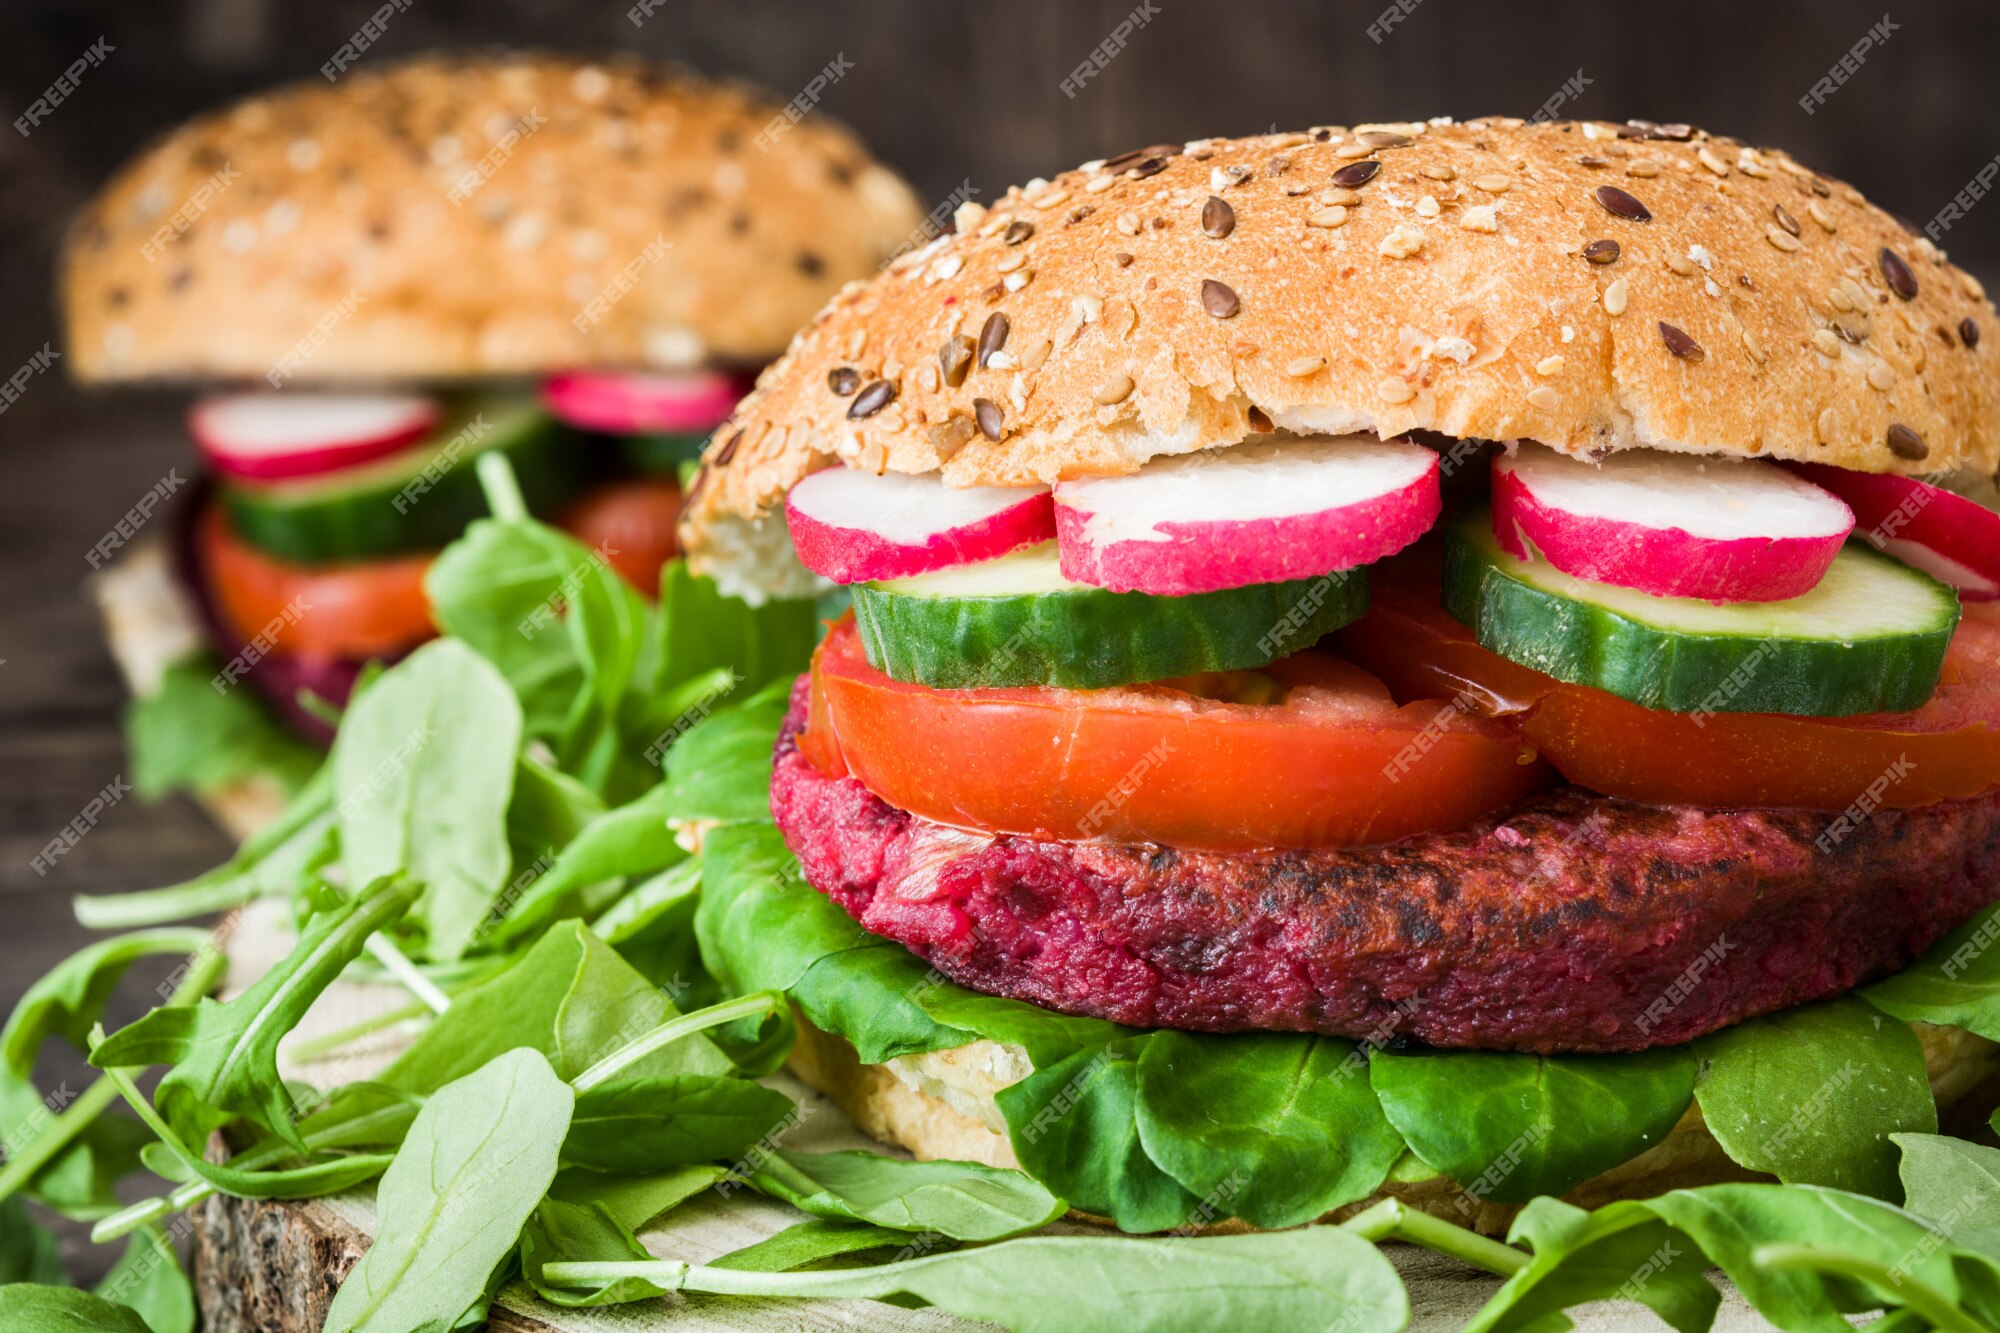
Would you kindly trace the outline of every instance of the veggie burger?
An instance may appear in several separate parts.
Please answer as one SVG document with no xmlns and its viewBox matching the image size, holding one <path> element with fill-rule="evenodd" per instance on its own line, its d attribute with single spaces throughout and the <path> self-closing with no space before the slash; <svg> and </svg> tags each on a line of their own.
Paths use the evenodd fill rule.
<svg viewBox="0 0 2000 1333">
<path fill-rule="evenodd" d="M 71 367 L 84 381 L 192 380 L 214 386 L 192 406 L 188 426 L 209 473 L 180 561 L 231 685 L 242 675 L 308 728 L 293 702 L 302 689 L 341 703 L 364 660 L 397 656 L 435 633 L 423 583 L 432 555 L 485 510 L 473 464 L 491 450 L 508 455 L 529 509 L 566 525 L 648 593 L 672 553 L 680 468 L 733 405 L 749 378 L 841 282 L 874 271 L 920 221 L 911 193 L 846 131 L 819 117 L 800 122 L 767 96 L 630 60 L 595 63 L 548 54 L 432 56 L 259 95 L 176 130 L 125 167 L 76 221 L 61 265 Z M 135 634 L 158 618 L 158 587 L 111 603 Z M 92 553 L 98 566 L 124 542 L 121 530 Z"/>
<path fill-rule="evenodd" d="M 1490 1228 L 1537 1191 L 1593 1202 L 1816 1161 L 1840 1179 L 1831 1113 L 1755 1131 L 1702 1114 L 1732 1034 L 1855 1059 L 1848 1022 L 1906 1055 L 1929 1124 L 1998 1064 L 1992 1042 L 1937 1018 L 1896 976 L 1945 940 L 1962 965 L 1993 941 L 1965 933 L 2000 892 L 2000 579 L 1994 310 L 1975 279 L 1855 190 L 1774 152 L 1675 125 L 1486 121 L 1383 125 L 1145 147 L 958 209 L 955 230 L 838 295 L 715 433 L 689 491 L 680 537 L 694 567 L 748 598 L 844 584 L 852 598 L 789 699 L 770 782 L 785 914 L 769 914 L 705 866 L 703 948 L 741 983 L 789 987 L 806 1023 L 794 1065 L 869 1131 L 920 1154 L 1022 1166 L 1129 1231 L 1238 1217 L 1284 1226 L 1386 1194 Z M 1569 1115 L 1554 1072 L 1532 1081 L 1557 1109 L 1499 1155 L 1468 1152 L 1483 1117 L 1512 1115 L 1493 1080 L 1524 1057 L 1590 1084 Z M 1224 1134 L 1235 1157 L 1189 1151 L 1188 1099 L 1227 1130 L 1266 1062 L 1289 1093 Z M 1288 1160 L 1279 1122 L 1307 1106 L 1337 1147 Z M 869 990 L 889 940 L 929 966 L 919 986 Z M 832 903 L 847 914 L 806 949 L 790 922 Z M 1837 1086 L 1842 1104 L 1908 1097 L 1868 1075 Z"/>
</svg>

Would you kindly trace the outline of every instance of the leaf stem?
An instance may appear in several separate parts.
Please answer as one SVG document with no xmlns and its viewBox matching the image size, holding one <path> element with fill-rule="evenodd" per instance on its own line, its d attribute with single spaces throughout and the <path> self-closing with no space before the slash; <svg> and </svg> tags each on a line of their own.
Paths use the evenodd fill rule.
<svg viewBox="0 0 2000 1333">
<path fill-rule="evenodd" d="M 268 894 L 246 876 L 232 874 L 209 883 L 199 880 L 162 889 L 106 895 L 78 895 L 72 900 L 75 917 L 82 926 L 95 930 L 129 930 L 194 918 L 237 908 Z"/>
<path fill-rule="evenodd" d="M 1992 1333 L 1987 1326 L 1959 1307 L 1957 1303 L 1928 1285 L 1911 1280 L 1874 1261 L 1858 1255 L 1797 1244 L 1771 1244 L 1758 1247 L 1752 1254 L 1753 1263 L 1780 1272 L 1804 1271 L 1835 1274 L 1869 1283 L 1881 1290 L 1901 1294 L 1904 1305 L 1944 1333 Z"/>
<path fill-rule="evenodd" d="M 608 1055 L 587 1069 L 572 1082 L 575 1090 L 581 1093 L 608 1081 L 651 1053 L 687 1036 L 744 1018 L 775 1012 L 786 1000 L 780 991 L 760 991 L 673 1018 Z"/>
<path fill-rule="evenodd" d="M 480 455 L 475 462 L 476 473 L 489 506 L 496 518 L 508 522 L 519 521 L 529 516 L 516 476 L 503 452 L 492 449 Z"/>
<path fill-rule="evenodd" d="M 1340 1224 L 1341 1228 L 1370 1241 L 1399 1239 L 1449 1256 L 1503 1277 L 1510 1276 L 1530 1263 L 1530 1256 L 1520 1250 L 1422 1212 L 1413 1210 L 1397 1200 L 1387 1198 Z"/>
<path fill-rule="evenodd" d="M 365 948 L 396 980 L 406 988 L 433 1013 L 442 1014 L 450 1007 L 450 998 L 428 977 L 385 935 L 378 931 L 366 937 Z"/>
<path fill-rule="evenodd" d="M 119 1098 L 116 1088 L 100 1078 L 92 1083 L 39 1133 L 0 1166 L 0 1200 L 10 1197 L 28 1184 L 37 1173 L 72 1143 L 105 1110 Z"/>
</svg>

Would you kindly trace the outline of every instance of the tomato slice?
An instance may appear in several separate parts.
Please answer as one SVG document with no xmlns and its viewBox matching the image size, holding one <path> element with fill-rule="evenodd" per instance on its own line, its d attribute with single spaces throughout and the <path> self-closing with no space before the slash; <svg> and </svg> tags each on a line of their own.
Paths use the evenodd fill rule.
<svg viewBox="0 0 2000 1333">
<path fill-rule="evenodd" d="M 1824 718 L 1718 712 L 1680 714 L 1648 709 L 1588 687 L 1566 684 L 1479 647 L 1470 630 L 1441 609 L 1434 575 L 1417 553 L 1371 569 L 1371 606 L 1366 616 L 1337 635 L 1341 651 L 1381 677 L 1398 698 L 1470 698 L 1482 714 L 1513 718 L 1523 735 L 1571 781 L 1601 793 L 1656 804 L 1732 808 L 1846 809 L 1859 800 L 1900 809 L 1979 794 L 2000 785 L 2000 621 L 1967 617 L 1949 647 L 1939 688 L 1924 706 L 1911 712 Z"/>
<path fill-rule="evenodd" d="M 281 561 L 244 543 L 231 529 L 221 509 L 211 504 L 199 518 L 196 531 L 197 555 L 224 624 L 246 643 L 262 638 L 267 650 L 307 657 L 361 658 L 397 652 L 436 635 L 422 581 L 433 556 L 424 554 L 349 564 L 306 566 Z"/>
<path fill-rule="evenodd" d="M 658 597 L 661 568 L 678 554 L 676 526 L 681 500 L 680 490 L 671 479 L 649 477 L 607 483 L 590 490 L 563 511 L 555 522 L 587 545 L 603 552 L 606 562 L 646 596 Z"/>
<path fill-rule="evenodd" d="M 826 773 L 853 776 L 891 805 L 938 822 L 976 830 L 1073 841 L 1097 838 L 1220 851 L 1360 845 L 1453 827 L 1515 802 L 1553 776 L 1508 727 L 1431 700 L 1397 706 L 1379 680 L 1328 652 L 1301 653 L 1264 669 L 1096 691 L 1037 688 L 941 690 L 895 681 L 868 665 L 850 617 L 836 624 L 814 658 L 809 723 L 799 743 L 807 758 Z"/>
</svg>

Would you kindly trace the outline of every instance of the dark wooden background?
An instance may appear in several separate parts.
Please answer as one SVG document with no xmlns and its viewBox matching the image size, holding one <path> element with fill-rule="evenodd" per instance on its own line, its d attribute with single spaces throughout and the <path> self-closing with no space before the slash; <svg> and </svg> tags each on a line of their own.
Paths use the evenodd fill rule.
<svg viewBox="0 0 2000 1333">
<path fill-rule="evenodd" d="M 1060 83 L 1134 7 L 1134 0 L 710 0 L 664 0 L 636 27 L 627 0 L 403 0 L 365 63 L 431 47 L 493 44 L 632 51 L 755 79 L 788 97 L 838 54 L 854 64 L 817 111 L 849 121 L 931 201 L 969 180 L 987 198 L 1007 184 L 1149 142 L 1325 123 L 1491 113 L 1530 115 L 1578 71 L 1590 82 L 1564 112 L 1586 117 L 1684 120 L 1789 150 L 1921 224 L 2000 152 L 2000 6 L 1989 0 L 1925 0 L 1889 9 L 1895 31 L 1813 115 L 1796 103 L 1883 15 L 1883 0 L 1684 0 L 1677 4 L 1420 0 L 1379 44 L 1367 34 L 1389 0 L 1156 0 L 1122 52 L 1072 98 Z M 190 461 L 173 392 L 79 393 L 55 373 L 38 377 L 0 417 L 0 1010 L 85 935 L 69 918 L 68 895 L 156 885 L 199 871 L 225 855 L 226 843 L 188 803 L 120 804 L 44 878 L 28 861 L 125 764 L 118 726 L 122 693 L 84 593 L 85 551 L 167 468 Z M 11 121 L 100 36 L 113 50 L 29 137 L 0 127 L 0 381 L 60 333 L 50 306 L 49 263 L 68 217 L 120 161 L 187 114 L 282 80 L 309 78 L 380 4 L 375 0 L 0 0 L 0 121 Z M 1976 209 L 1944 239 L 1948 250 L 2000 291 L 2000 205 Z M 151 979 L 129 986 L 128 1005 L 151 992 Z M 78 1253 L 80 1272 L 104 1262 Z"/>
</svg>

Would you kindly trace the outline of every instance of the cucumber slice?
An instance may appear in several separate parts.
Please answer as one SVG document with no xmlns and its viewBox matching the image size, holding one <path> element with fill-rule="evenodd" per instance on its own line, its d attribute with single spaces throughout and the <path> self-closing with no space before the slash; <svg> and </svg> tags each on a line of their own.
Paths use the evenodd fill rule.
<svg viewBox="0 0 2000 1333">
<path fill-rule="evenodd" d="M 1522 560 L 1500 550 L 1482 507 L 1450 524 L 1447 533 L 1442 605 L 1493 652 L 1566 682 L 1598 688 L 1648 708 L 1679 712 L 1760 712 L 1825 716 L 1914 709 L 1930 698 L 1961 610 L 1953 591 L 1926 575 L 1852 541 L 1842 548 L 1819 585 L 1801 596 L 1781 601 L 1717 604 L 1697 599 L 1658 596 L 1568 576 L 1540 559 Z"/>
<path fill-rule="evenodd" d="M 1102 688 L 1201 672 L 1256 668 L 1313 644 L 1318 638 L 1359 618 L 1367 606 L 1365 575 L 1359 568 L 1312 579 L 1263 584 L 1180 597 L 1114 592 L 1066 580 L 1060 572 L 1056 543 L 1051 542 L 995 559 L 897 580 L 856 585 L 852 589 L 855 618 L 869 663 L 894 678 L 943 689 L 1043 685 L 1071 688 Z"/>
<path fill-rule="evenodd" d="M 369 464 L 309 479 L 264 485 L 224 480 L 219 494 L 235 531 L 248 543 L 281 559 L 308 564 L 358 560 L 439 548 L 455 539 L 469 522 L 488 511 L 473 468 L 479 453 L 503 449 L 509 456 L 531 510 L 543 514 L 572 496 L 583 485 L 586 451 L 531 399 L 479 398 L 457 403 L 423 444 Z"/>
</svg>

